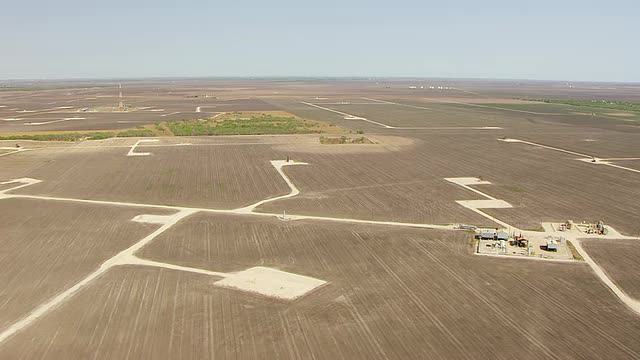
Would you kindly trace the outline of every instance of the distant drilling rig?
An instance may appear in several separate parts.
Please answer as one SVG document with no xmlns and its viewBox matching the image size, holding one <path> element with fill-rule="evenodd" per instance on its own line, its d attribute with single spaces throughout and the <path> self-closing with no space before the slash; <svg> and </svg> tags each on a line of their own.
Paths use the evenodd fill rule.
<svg viewBox="0 0 640 360">
<path fill-rule="evenodd" d="M 117 110 L 120 111 L 125 111 L 126 109 L 126 108 L 123 97 L 122 89 L 122 85 L 123 84 L 119 83 L 119 102 Z"/>
</svg>

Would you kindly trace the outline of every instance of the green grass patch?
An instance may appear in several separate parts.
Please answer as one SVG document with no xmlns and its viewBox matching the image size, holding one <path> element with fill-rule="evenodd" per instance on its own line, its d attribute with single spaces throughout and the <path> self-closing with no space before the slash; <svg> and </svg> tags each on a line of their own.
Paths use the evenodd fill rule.
<svg viewBox="0 0 640 360">
<path fill-rule="evenodd" d="M 26 134 L 18 135 L 0 136 L 0 140 L 24 140 L 47 141 L 68 141 L 91 140 L 107 139 L 115 136 L 115 133 L 111 132 L 93 132 L 91 133 L 66 133 L 44 134 Z"/>
<path fill-rule="evenodd" d="M 118 132 L 116 136 L 119 137 L 152 137 L 157 135 L 151 130 L 147 129 L 129 129 L 131 130 L 127 130 L 119 132 Z"/>
<path fill-rule="evenodd" d="M 200 120 L 186 120 L 161 123 L 158 127 L 165 126 L 173 135 L 180 136 L 209 135 L 256 135 L 279 134 L 298 134 L 321 133 L 320 125 L 316 122 L 303 120 L 293 117 L 282 117 L 265 114 L 255 116 L 248 118 L 237 117 L 232 115 L 225 118 L 226 117 Z"/>
<path fill-rule="evenodd" d="M 0 136 L 0 140 L 25 140 L 48 141 L 74 141 L 106 139 L 116 137 L 145 137 L 170 136 L 219 135 L 257 135 L 290 134 L 335 133 L 327 129 L 333 125 L 315 121 L 302 119 L 291 116 L 276 116 L 262 113 L 242 113 L 236 112 L 209 119 L 187 120 L 168 122 L 163 122 L 134 129 L 129 129 L 118 131 L 103 131 L 85 132 L 21 134 Z M 351 139 L 349 143 L 358 143 L 363 140 Z"/>
<path fill-rule="evenodd" d="M 534 100 L 532 99 L 528 101 L 534 101 L 547 103 L 554 104 L 560 104 L 576 106 L 599 108 L 615 110 L 626 111 L 631 111 L 640 112 L 640 103 L 630 102 L 607 101 L 605 100 L 581 100 L 577 99 L 573 100 L 569 99 L 548 99 Z"/>
<path fill-rule="evenodd" d="M 157 136 L 153 131 L 146 129 L 131 129 L 118 132 L 105 131 L 101 132 L 79 132 L 61 133 L 39 134 L 24 134 L 0 136 L 0 140 L 24 140 L 47 141 L 66 141 L 99 140 L 117 137 L 146 137 Z"/>
</svg>

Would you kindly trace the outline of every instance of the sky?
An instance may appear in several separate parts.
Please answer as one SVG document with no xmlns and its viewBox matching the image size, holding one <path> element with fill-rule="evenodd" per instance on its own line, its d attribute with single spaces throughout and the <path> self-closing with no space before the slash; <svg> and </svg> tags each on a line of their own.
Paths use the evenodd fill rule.
<svg viewBox="0 0 640 360">
<path fill-rule="evenodd" d="M 269 76 L 350 77 L 438 77 L 640 82 L 640 0 L 614 0 L 610 1 L 574 0 L 501 1 L 496 0 L 420 1 L 347 1 L 277 1 L 168 1 L 110 0 L 97 4 L 84 0 L 0 0 L 0 79 L 132 78 L 141 77 L 252 77 Z"/>
</svg>

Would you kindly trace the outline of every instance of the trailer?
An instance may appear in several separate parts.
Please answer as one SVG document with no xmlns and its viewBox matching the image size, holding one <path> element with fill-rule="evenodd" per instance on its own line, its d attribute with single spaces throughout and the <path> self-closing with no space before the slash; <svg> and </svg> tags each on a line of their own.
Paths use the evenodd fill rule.
<svg viewBox="0 0 640 360">
<path fill-rule="evenodd" d="M 482 240 L 496 240 L 497 238 L 497 231 L 493 229 L 481 229 L 480 231 L 479 238 Z"/>
</svg>

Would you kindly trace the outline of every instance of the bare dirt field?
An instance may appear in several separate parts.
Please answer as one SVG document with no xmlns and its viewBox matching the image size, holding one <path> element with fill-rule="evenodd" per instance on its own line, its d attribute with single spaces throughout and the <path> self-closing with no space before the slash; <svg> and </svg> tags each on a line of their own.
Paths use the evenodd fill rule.
<svg viewBox="0 0 640 360">
<path fill-rule="evenodd" d="M 216 112 L 278 110 L 272 106 L 256 98 L 216 95 L 212 92 L 192 92 L 176 93 L 170 89 L 166 90 L 160 86 L 156 88 L 148 85 L 130 84 L 123 84 L 123 101 L 129 110 L 119 111 L 119 89 L 117 83 L 105 83 L 98 87 L 92 87 L 77 89 L 55 89 L 43 91 L 15 92 L 17 93 L 3 92 L 0 97 L 0 123 L 0 133 L 9 133 L 36 131 L 63 131 L 124 129 L 169 120 L 194 119 L 206 117 Z"/>
<path fill-rule="evenodd" d="M 135 242 L 140 238 L 154 230 L 158 226 L 130 222 L 131 218 L 141 213 L 168 213 L 138 209 L 126 209 L 73 204 L 65 202 L 49 202 L 27 199 L 4 199 L 0 208 L 0 226 L 2 233 L 0 244 L 3 248 L 1 259 L 3 270 L 0 275 L 0 296 L 3 300 L 0 304 L 0 330 L 27 314 L 37 305 L 52 296 L 73 285 L 111 256 Z"/>
<path fill-rule="evenodd" d="M 625 292 L 636 299 L 640 299 L 640 264 L 637 259 L 640 255 L 640 242 L 631 240 L 613 240 L 591 239 L 582 243 L 590 255 Z"/>
<path fill-rule="evenodd" d="M 615 161 L 615 164 L 629 168 L 639 171 L 640 171 L 640 160 L 638 159 L 631 161 Z"/>
<path fill-rule="evenodd" d="M 27 163 L 43 162 L 34 169 L 27 165 L 21 172 L 10 167 L 22 168 L 25 161 L 20 155 L 6 158 L 6 166 L 0 174 L 15 173 L 19 178 L 24 176 L 47 180 L 17 192 L 23 194 L 119 201 L 141 202 L 155 204 L 231 208 L 244 206 L 264 198 L 286 194 L 287 186 L 270 164 L 270 160 L 281 157 L 274 154 L 264 145 L 250 143 L 246 145 L 198 146 L 175 146 L 169 147 L 139 146 L 137 150 L 143 152 L 149 151 L 153 155 L 146 157 L 127 157 L 128 148 L 111 148 L 107 146 L 94 148 L 60 149 L 53 153 L 32 151 L 23 155 L 41 158 Z M 129 140 L 131 146 L 136 140 Z"/>
<path fill-rule="evenodd" d="M 560 220 L 603 220 L 621 231 L 628 232 L 635 230 L 635 213 L 640 196 L 640 178 L 627 171 L 605 166 L 598 166 L 575 160 L 576 156 L 521 144 L 504 143 L 491 136 L 462 135 L 450 132 L 447 137 L 431 134 L 420 134 L 420 139 L 402 151 L 384 153 L 299 155 L 309 166 L 293 168 L 287 170 L 303 192 L 298 197 L 267 204 L 261 208 L 262 211 L 299 213 L 303 214 L 428 223 L 468 223 L 491 226 L 495 224 L 458 205 L 454 201 L 481 199 L 477 194 L 451 185 L 443 178 L 469 176 L 480 177 L 493 183 L 478 189 L 498 199 L 504 200 L 513 205 L 515 209 L 486 209 L 487 213 L 493 214 L 515 226 L 527 229 L 539 229 L 541 222 Z M 606 196 L 594 196 L 590 194 L 609 194 Z"/>
<path fill-rule="evenodd" d="M 523 267 L 520 262 L 481 258 L 469 254 L 466 233 L 451 234 L 425 230 L 392 230 L 377 227 L 315 224 L 262 219 L 208 216 L 191 217 L 144 251 L 144 255 L 215 269 L 237 270 L 258 264 L 310 274 L 330 282 L 309 296 L 290 304 L 270 300 L 212 286 L 215 278 L 147 268 L 125 267 L 114 269 L 95 282 L 66 305 L 54 310 L 36 326 L 10 339 L 0 350 L 1 357 L 81 358 L 90 354 L 97 358 L 212 358 L 414 358 L 564 358 L 597 357 L 631 358 L 639 356 L 640 346 L 635 340 L 640 328 L 634 319 L 582 265 L 533 263 Z M 499 348 L 494 345 L 495 337 L 503 337 L 503 343 Z M 20 346 L 26 341 L 31 342 L 29 347 Z"/>
<path fill-rule="evenodd" d="M 58 142 L 19 140 L 0 141 L 0 195 L 0 242 L 5 273 L 0 276 L 0 359 L 161 358 L 499 359 L 640 358 L 640 310 L 616 290 L 640 299 L 637 285 L 640 271 L 635 264 L 640 196 L 639 133 L 634 117 L 613 115 L 614 111 L 526 102 L 518 99 L 607 99 L 640 103 L 639 88 L 626 84 L 566 83 L 515 81 L 425 79 L 279 80 L 164 79 L 123 82 L 123 97 L 130 111 L 116 112 L 119 84 L 111 81 L 27 82 L 14 85 L 22 90 L 0 92 L 0 133 L 128 129 L 168 121 L 206 118 L 222 112 L 290 113 L 303 119 L 327 122 L 349 137 L 367 137 L 366 144 L 320 144 L 319 135 L 138 137 Z M 538 236 L 570 236 L 541 226 L 542 222 L 602 221 L 622 234 L 580 242 L 595 262 L 510 259 L 473 255 L 473 233 L 453 229 L 452 223 L 535 231 Z M 17 142 L 23 150 L 12 152 Z"/>
<path fill-rule="evenodd" d="M 418 149 L 412 147 L 403 152 L 390 152 L 379 154 L 305 154 L 300 156 L 309 166 L 287 169 L 288 174 L 295 180 L 302 192 L 300 196 L 294 198 L 267 204 L 261 207 L 261 211 L 280 213 L 284 211 L 299 214 L 410 222 L 417 222 L 437 224 L 462 223 L 475 223 L 489 225 L 493 223 L 459 206 L 454 201 L 476 196 L 461 189 L 452 187 L 442 179 L 448 176 L 454 176 L 454 172 L 442 173 L 443 177 L 436 177 L 427 169 L 420 166 Z"/>
</svg>

